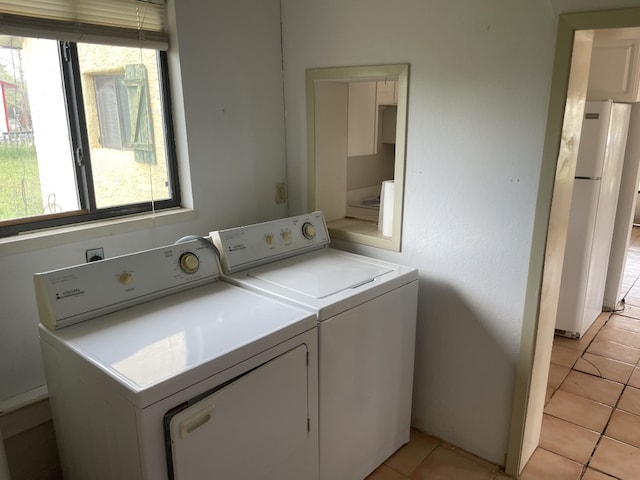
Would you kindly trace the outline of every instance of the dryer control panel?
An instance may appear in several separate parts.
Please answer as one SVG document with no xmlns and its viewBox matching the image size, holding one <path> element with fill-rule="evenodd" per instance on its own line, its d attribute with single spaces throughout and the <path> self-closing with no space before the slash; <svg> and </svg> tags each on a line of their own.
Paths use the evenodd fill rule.
<svg viewBox="0 0 640 480">
<path fill-rule="evenodd" d="M 211 232 L 211 239 L 220 252 L 223 272 L 228 274 L 281 259 L 318 249 L 328 247 L 330 240 L 325 221 L 322 212 L 317 211 L 312 213 L 245 226 Z"/>
<path fill-rule="evenodd" d="M 217 280 L 221 274 L 213 245 L 207 239 L 195 239 L 186 242 L 129 254 L 34 275 L 34 283 L 39 314 L 41 323 L 52 330 L 64 327 L 131 306 Z"/>
</svg>

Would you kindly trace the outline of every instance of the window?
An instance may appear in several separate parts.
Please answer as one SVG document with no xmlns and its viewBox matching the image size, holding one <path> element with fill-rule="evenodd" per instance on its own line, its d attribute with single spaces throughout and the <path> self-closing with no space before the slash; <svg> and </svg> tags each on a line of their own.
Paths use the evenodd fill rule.
<svg viewBox="0 0 640 480">
<path fill-rule="evenodd" d="M 94 77 L 94 89 L 96 96 L 96 103 L 100 135 L 99 140 L 100 146 L 104 148 L 115 148 L 120 149 L 131 146 L 131 119 L 129 113 L 129 104 L 124 81 L 124 75 L 98 75 Z"/>
<path fill-rule="evenodd" d="M 178 206 L 180 201 L 173 139 L 166 51 L 154 44 L 130 38 L 105 35 L 101 26 L 95 44 L 91 35 L 81 34 L 82 42 L 68 40 L 66 34 L 53 31 L 50 24 L 42 36 L 37 28 L 31 36 L 3 34 L 8 20 L 0 29 L 0 236 L 7 236 L 26 231 Z M 31 18 L 26 24 L 33 31 Z M 96 0 L 77 0 L 91 3 Z"/>
</svg>

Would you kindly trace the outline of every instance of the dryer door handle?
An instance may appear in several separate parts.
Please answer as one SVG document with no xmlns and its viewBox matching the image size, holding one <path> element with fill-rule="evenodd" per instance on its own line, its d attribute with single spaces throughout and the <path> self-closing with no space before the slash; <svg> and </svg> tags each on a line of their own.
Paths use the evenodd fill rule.
<svg viewBox="0 0 640 480">
<path fill-rule="evenodd" d="M 207 423 L 211 420 L 215 405 L 211 403 L 191 416 L 180 422 L 179 427 L 180 437 L 184 438 Z"/>
</svg>

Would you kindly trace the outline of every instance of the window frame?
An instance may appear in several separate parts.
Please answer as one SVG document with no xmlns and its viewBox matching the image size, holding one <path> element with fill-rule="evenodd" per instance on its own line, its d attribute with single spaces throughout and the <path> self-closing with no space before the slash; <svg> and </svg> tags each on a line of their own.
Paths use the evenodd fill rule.
<svg viewBox="0 0 640 480">
<path fill-rule="evenodd" d="M 320 161 L 316 156 L 319 142 L 316 126 L 316 85 L 324 83 L 378 82 L 390 80 L 397 81 L 396 125 L 393 176 L 394 183 L 392 235 L 388 237 L 383 235 L 375 223 L 345 216 L 339 219 L 328 220 L 327 225 L 331 238 L 398 252 L 401 251 L 403 222 L 406 155 L 406 147 L 409 75 L 409 63 L 375 65 L 309 68 L 305 73 L 306 88 L 307 162 L 307 202 L 310 210 L 318 209 L 318 184 L 325 188 L 319 190 L 330 191 L 325 187 L 337 184 L 335 175 L 328 177 L 317 174 Z M 347 153 L 347 131 L 345 131 L 344 160 Z M 348 94 L 344 107 L 346 114 L 348 109 Z M 346 186 L 346 167 L 344 177 Z M 378 118 L 375 122 L 378 129 Z"/>
<path fill-rule="evenodd" d="M 157 56 L 158 79 L 160 90 L 160 108 L 162 112 L 168 186 L 171 198 L 167 199 L 101 208 L 97 208 L 96 203 L 84 101 L 81 82 L 81 75 L 76 42 L 58 41 L 71 143 L 72 157 L 68 160 L 73 162 L 75 171 L 80 209 L 68 212 L 42 215 L 0 221 L 0 238 L 12 236 L 36 230 L 80 224 L 93 221 L 104 220 L 178 207 L 181 205 L 181 197 L 178 165 L 174 132 L 167 50 L 155 48 Z M 105 44 L 118 46 L 116 41 Z"/>
</svg>

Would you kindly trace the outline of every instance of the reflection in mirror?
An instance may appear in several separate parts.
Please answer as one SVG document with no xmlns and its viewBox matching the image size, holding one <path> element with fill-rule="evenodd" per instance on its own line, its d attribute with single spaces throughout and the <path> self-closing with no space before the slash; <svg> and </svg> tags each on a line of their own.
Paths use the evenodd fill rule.
<svg viewBox="0 0 640 480">
<path fill-rule="evenodd" d="M 323 211 L 332 237 L 392 250 L 399 251 L 401 243 L 402 211 L 407 107 L 408 64 L 310 69 L 306 71 L 307 92 L 308 190 L 308 209 Z"/>
</svg>

